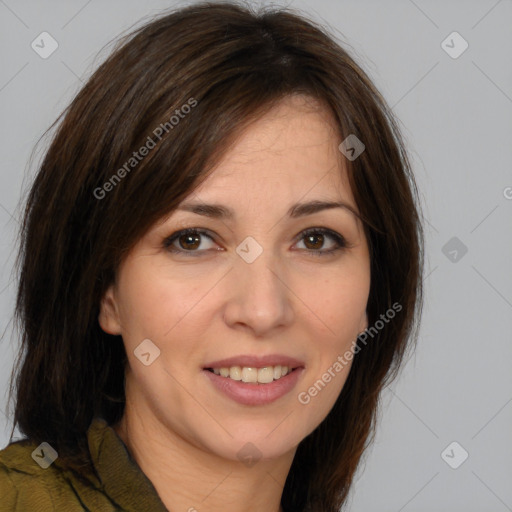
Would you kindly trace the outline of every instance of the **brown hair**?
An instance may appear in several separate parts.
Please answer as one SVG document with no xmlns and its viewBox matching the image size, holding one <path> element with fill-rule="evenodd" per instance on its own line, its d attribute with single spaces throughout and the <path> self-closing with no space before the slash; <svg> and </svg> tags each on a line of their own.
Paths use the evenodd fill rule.
<svg viewBox="0 0 512 512">
<path fill-rule="evenodd" d="M 365 151 L 355 160 L 346 159 L 350 184 L 363 221 L 371 257 L 371 285 L 367 309 L 370 326 L 397 301 L 403 308 L 356 356 L 342 392 L 326 419 L 299 445 L 281 497 L 284 510 L 337 512 L 345 500 L 364 450 L 373 438 L 380 391 L 397 373 L 409 346 L 416 341 L 422 305 L 423 236 L 417 190 L 399 129 L 388 106 L 367 75 L 325 29 L 291 10 L 263 8 L 260 13 L 234 3 L 204 3 L 190 5 L 152 20 L 120 39 L 112 55 L 100 66 L 53 125 L 62 118 L 28 194 L 22 227 L 18 265 L 20 274 L 16 310 L 23 346 L 10 384 L 17 389 L 14 423 L 26 437 L 55 446 L 62 461 L 87 464 L 86 432 L 94 416 L 101 416 L 113 425 L 123 416 L 125 354 L 122 337 L 105 334 L 98 324 L 99 301 L 114 278 L 118 264 L 151 225 L 170 212 L 203 181 L 244 127 L 271 109 L 284 96 L 301 92 L 317 99 L 331 111 L 339 127 L 340 142 L 353 133 L 365 144 Z M 143 159 L 130 160 L 151 139 L 155 144 Z"/>
</svg>

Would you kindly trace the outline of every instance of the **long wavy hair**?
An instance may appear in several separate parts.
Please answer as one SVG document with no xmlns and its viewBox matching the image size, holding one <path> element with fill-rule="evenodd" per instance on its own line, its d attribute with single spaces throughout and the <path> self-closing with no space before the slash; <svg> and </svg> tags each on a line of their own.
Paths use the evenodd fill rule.
<svg viewBox="0 0 512 512">
<path fill-rule="evenodd" d="M 58 450 L 60 459 L 83 468 L 90 464 L 85 433 L 94 417 L 101 416 L 110 424 L 119 422 L 125 406 L 124 375 L 126 359 L 122 338 L 104 333 L 98 323 L 100 299 L 114 278 L 119 264 L 144 233 L 201 184 L 244 127 L 266 113 L 284 97 L 298 92 L 315 98 L 332 113 L 339 129 L 339 143 L 352 133 L 365 144 L 365 151 L 356 159 L 345 158 L 350 185 L 362 219 L 371 257 L 371 284 L 367 308 L 369 326 L 374 324 L 397 301 L 403 308 L 354 358 L 350 374 L 333 408 L 321 424 L 299 444 L 281 497 L 284 511 L 338 512 L 345 501 L 362 455 L 374 437 L 380 392 L 397 374 L 417 336 L 422 306 L 423 230 L 417 190 L 398 122 L 369 77 L 328 30 L 292 9 L 263 7 L 259 10 L 235 3 L 201 2 L 158 15 L 117 40 L 111 55 L 102 63 L 50 128 L 56 128 L 25 201 L 17 266 L 19 278 L 15 315 L 22 345 L 11 379 L 10 398 L 16 394 L 13 428 L 36 442 L 47 441 Z M 133 153 L 149 143 L 150 137 L 155 145 L 144 158 L 132 162 Z"/>
</svg>

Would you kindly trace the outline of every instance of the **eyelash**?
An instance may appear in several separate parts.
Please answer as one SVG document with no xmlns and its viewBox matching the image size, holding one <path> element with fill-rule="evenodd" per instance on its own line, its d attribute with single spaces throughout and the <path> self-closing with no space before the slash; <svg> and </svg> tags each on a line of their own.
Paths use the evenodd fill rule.
<svg viewBox="0 0 512 512">
<path fill-rule="evenodd" d="M 327 250 L 319 250 L 305 249 L 306 252 L 318 256 L 326 256 L 334 253 L 338 251 L 347 249 L 352 247 L 343 236 L 335 232 L 325 228 L 308 228 L 300 233 L 299 241 L 311 234 L 320 234 L 329 236 L 335 241 L 337 246 L 335 248 Z M 178 249 L 172 245 L 174 241 L 185 235 L 203 235 L 209 238 L 213 241 L 213 237 L 209 235 L 209 232 L 198 228 L 188 228 L 176 232 L 165 239 L 164 238 L 163 244 L 164 248 L 175 254 L 185 254 L 188 256 L 197 257 L 207 251 L 205 250 L 201 250 L 187 251 L 182 249 Z"/>
</svg>

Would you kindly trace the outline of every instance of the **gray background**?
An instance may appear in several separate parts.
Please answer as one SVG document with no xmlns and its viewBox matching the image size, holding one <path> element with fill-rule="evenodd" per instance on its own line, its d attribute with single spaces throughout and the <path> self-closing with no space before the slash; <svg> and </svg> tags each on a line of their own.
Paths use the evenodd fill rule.
<svg viewBox="0 0 512 512">
<path fill-rule="evenodd" d="M 512 342 L 512 133 L 512 0 L 450 1 L 403 0 L 379 1 L 297 0 L 289 3 L 314 19 L 327 25 L 352 46 L 354 56 L 375 82 L 399 118 L 408 143 L 427 218 L 426 304 L 418 347 L 399 378 L 383 395 L 381 419 L 375 442 L 360 469 L 347 509 L 353 512 L 512 511 Z M 1 138 L 0 197 L 0 333 L 6 331 L 0 343 L 0 389 L 5 392 L 18 341 L 11 325 L 16 283 L 12 273 L 19 216 L 18 200 L 34 173 L 39 156 L 30 164 L 30 152 L 39 138 L 107 53 L 97 54 L 105 44 L 143 18 L 176 4 L 170 0 L 122 1 L 0 1 L 0 37 L 2 64 L 0 71 Z M 46 60 L 31 49 L 31 42 L 45 30 L 57 40 L 60 47 Z M 467 50 L 455 60 L 444 51 L 440 43 L 455 30 L 470 44 Z M 0 396 L 0 447 L 8 443 L 7 394 Z M 456 470 L 445 463 L 460 464 L 463 449 L 470 455 Z M 443 248 L 454 236 L 457 254 Z M 454 440 L 459 444 L 444 457 L 440 455 Z M 456 51 L 462 46 L 455 40 L 449 43 Z M 469 250 L 461 258 L 460 242 Z"/>
</svg>

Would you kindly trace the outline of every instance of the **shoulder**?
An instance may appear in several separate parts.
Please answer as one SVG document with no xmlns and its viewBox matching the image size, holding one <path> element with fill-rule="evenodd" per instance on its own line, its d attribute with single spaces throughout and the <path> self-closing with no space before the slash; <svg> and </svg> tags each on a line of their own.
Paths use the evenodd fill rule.
<svg viewBox="0 0 512 512">
<path fill-rule="evenodd" d="M 48 486 L 55 477 L 55 471 L 43 472 L 42 468 L 38 466 L 32 457 L 32 453 L 38 446 L 26 440 L 12 443 L 0 451 L 0 495 L 2 499 L 1 508 L 6 511 L 31 510 L 52 510 L 53 506 L 51 494 L 48 490 Z"/>
<path fill-rule="evenodd" d="M 110 511 L 115 509 L 95 485 L 84 483 L 84 479 L 79 479 L 72 471 L 68 471 L 60 465 L 56 458 L 58 454 L 47 444 L 38 445 L 28 440 L 13 442 L 0 451 L 0 510 L 7 512 L 24 512 L 29 511 L 48 512 L 58 510 L 66 510 L 66 512 L 82 512 L 86 510 Z"/>
</svg>

